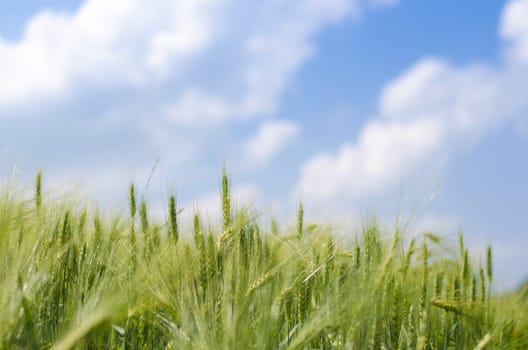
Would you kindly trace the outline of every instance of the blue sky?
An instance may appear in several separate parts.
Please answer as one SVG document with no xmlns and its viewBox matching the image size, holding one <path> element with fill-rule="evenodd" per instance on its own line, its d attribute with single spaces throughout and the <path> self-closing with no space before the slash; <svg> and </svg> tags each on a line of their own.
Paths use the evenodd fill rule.
<svg viewBox="0 0 528 350">
<path fill-rule="evenodd" d="M 300 198 L 305 202 L 308 218 L 346 222 L 345 231 L 352 233 L 360 217 L 372 211 L 388 225 L 399 217 L 410 222 L 409 235 L 427 229 L 446 235 L 454 244 L 457 231 L 463 229 L 477 260 L 488 242 L 494 243 L 496 266 L 503 276 L 502 285 L 514 285 L 528 275 L 528 259 L 523 249 L 528 243 L 524 217 L 528 211 L 528 1 L 319 0 L 283 1 L 156 0 L 147 3 L 135 0 L 36 1 L 0 2 L 0 129 L 1 173 L 6 177 L 16 163 L 21 181 L 29 182 L 36 169 L 43 169 L 49 187 L 78 186 L 105 205 L 123 204 L 130 179 L 144 187 L 153 167 L 157 164 L 147 195 L 156 203 L 175 190 L 185 213 L 192 213 L 194 206 L 215 214 L 220 171 L 225 161 L 233 180 L 234 197 L 241 203 L 249 201 L 265 214 L 276 215 L 286 223 Z"/>
</svg>

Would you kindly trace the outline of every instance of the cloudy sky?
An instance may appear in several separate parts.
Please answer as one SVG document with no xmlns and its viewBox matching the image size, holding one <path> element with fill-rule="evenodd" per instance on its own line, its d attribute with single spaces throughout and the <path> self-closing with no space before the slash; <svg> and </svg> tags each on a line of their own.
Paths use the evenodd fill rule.
<svg viewBox="0 0 528 350">
<path fill-rule="evenodd" d="M 528 187 L 528 0 L 493 1 L 353 0 L 272 0 L 268 1 L 200 0 L 66 0 L 28 0 L 20 2 L 0 1 L 0 173 L 6 177 L 16 164 L 22 182 L 28 181 L 37 169 L 43 169 L 48 186 L 78 186 L 104 204 L 125 203 L 127 184 L 132 180 L 143 189 L 151 172 L 155 168 L 147 194 L 155 202 L 174 191 L 187 213 L 197 206 L 214 213 L 222 166 L 225 162 L 233 182 L 234 196 L 241 202 L 249 200 L 265 215 L 276 215 L 286 223 L 300 198 L 305 203 L 308 219 L 355 221 L 373 211 L 382 222 L 393 223 L 399 216 L 412 232 L 427 228 L 455 242 L 458 230 L 463 229 L 477 260 L 488 241 L 494 243 L 496 264 L 505 285 L 513 285 L 528 276 L 527 233 Z"/>
</svg>

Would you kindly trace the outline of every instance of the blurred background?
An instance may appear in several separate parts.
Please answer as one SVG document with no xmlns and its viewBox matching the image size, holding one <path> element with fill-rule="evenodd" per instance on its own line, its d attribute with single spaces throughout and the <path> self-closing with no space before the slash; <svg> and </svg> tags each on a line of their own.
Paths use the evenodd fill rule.
<svg viewBox="0 0 528 350">
<path fill-rule="evenodd" d="M 232 178 L 234 201 L 249 203 L 265 216 L 273 216 L 287 224 L 300 200 L 305 204 L 307 219 L 338 223 L 345 234 L 355 234 L 355 227 L 372 213 L 389 229 L 399 222 L 411 236 L 428 230 L 445 236 L 455 246 L 459 230 L 463 231 L 476 259 L 483 258 L 485 245 L 493 243 L 498 288 L 517 287 L 528 274 L 528 227 L 528 0 L 493 1 L 353 0 L 278 0 L 266 1 L 200 0 L 84 0 L 30 0 L 21 2 L 0 1 L 0 173 L 5 182 L 15 174 L 20 185 L 30 184 L 38 168 L 43 170 L 46 188 L 59 190 L 74 189 L 105 207 L 120 210 L 126 206 L 127 186 L 132 181 L 150 199 L 155 214 L 162 215 L 166 196 L 176 192 L 182 212 L 190 214 L 198 207 L 212 217 L 218 212 L 218 188 L 223 165 Z"/>
</svg>

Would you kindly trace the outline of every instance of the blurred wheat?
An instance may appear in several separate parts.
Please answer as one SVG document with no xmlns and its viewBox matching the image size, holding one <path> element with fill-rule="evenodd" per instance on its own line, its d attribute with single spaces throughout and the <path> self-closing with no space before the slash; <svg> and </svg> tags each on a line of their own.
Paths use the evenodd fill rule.
<svg viewBox="0 0 528 350">
<path fill-rule="evenodd" d="M 364 225 L 362 235 L 351 245 L 341 242 L 333 232 L 316 225 L 305 226 L 303 205 L 299 205 L 297 224 L 281 233 L 274 221 L 269 225 L 261 223 L 249 211 L 235 211 L 231 204 L 228 178 L 224 170 L 221 191 L 222 224 L 217 228 L 204 224 L 197 212 L 191 232 L 181 232 L 175 196 L 169 197 L 166 223 L 149 218 L 147 202 L 140 200 L 138 209 L 134 184 L 129 187 L 130 218 L 104 215 L 66 201 L 46 202 L 41 173 L 37 173 L 34 199 L 13 196 L 14 190 L 6 187 L 0 193 L 0 348 L 7 349 L 528 349 L 528 302 L 525 294 L 493 294 L 491 286 L 493 276 L 491 247 L 487 248 L 485 266 L 474 265 L 460 234 L 458 257 L 442 254 L 443 239 L 429 232 L 406 243 L 397 228 L 390 244 L 382 243 L 384 235 L 373 220 Z"/>
</svg>

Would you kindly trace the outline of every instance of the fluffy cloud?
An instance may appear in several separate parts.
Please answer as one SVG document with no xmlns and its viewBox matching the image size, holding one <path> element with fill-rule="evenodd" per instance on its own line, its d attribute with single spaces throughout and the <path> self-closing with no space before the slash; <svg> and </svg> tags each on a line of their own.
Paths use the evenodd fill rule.
<svg viewBox="0 0 528 350">
<path fill-rule="evenodd" d="M 62 174 L 67 168 L 76 174 L 105 173 L 109 165 L 114 165 L 116 174 L 97 180 L 94 176 L 87 179 L 87 187 L 101 189 L 95 193 L 121 190 L 119 179 L 136 170 L 149 169 L 156 158 L 173 173 L 175 168 L 192 170 L 178 172 L 178 180 L 192 187 L 188 182 L 211 180 L 205 176 L 197 180 L 195 173 L 212 174 L 211 167 L 219 165 L 213 157 L 224 157 L 213 152 L 225 146 L 223 135 L 227 134 L 228 121 L 241 121 L 274 113 L 284 91 L 302 65 L 315 53 L 314 36 L 330 25 L 356 16 L 368 0 L 237 1 L 229 0 L 154 0 L 147 3 L 137 0 L 85 0 L 76 11 L 71 13 L 45 10 L 30 18 L 19 41 L 8 41 L 0 36 L 0 122 L 1 146 L 12 148 L 35 166 L 42 164 L 57 168 L 49 171 Z M 277 145 L 267 145 L 254 157 L 262 161 L 276 153 L 291 129 L 281 129 Z M 232 140 L 236 144 L 244 140 Z"/>
<path fill-rule="evenodd" d="M 251 137 L 245 144 L 245 152 L 248 162 L 254 164 L 263 164 L 269 161 L 276 155 L 299 134 L 300 128 L 297 124 L 291 121 L 269 121 L 262 124 L 259 128 L 256 134 Z"/>
<path fill-rule="evenodd" d="M 503 38 L 507 40 L 509 45 L 510 45 L 508 53 L 509 58 L 515 61 L 528 62 L 528 1 L 526 0 L 512 0 L 507 5 L 503 13 L 501 22 L 500 33 Z"/>
<path fill-rule="evenodd" d="M 421 60 L 398 78 L 388 83 L 384 89 L 380 98 L 379 119 L 401 122 L 426 118 L 432 118 L 441 122 L 449 129 L 451 135 L 466 137 L 482 133 L 493 128 L 499 123 L 516 115 L 515 112 L 523 109 L 526 105 L 524 101 L 526 94 L 522 91 L 517 91 L 518 85 L 523 83 L 523 78 L 526 74 L 526 68 L 505 66 L 498 68 L 481 64 L 475 64 L 460 68 L 454 67 L 441 60 L 425 58 Z"/>
<path fill-rule="evenodd" d="M 303 196 L 309 201 L 332 200 L 342 195 L 356 198 L 377 193 L 396 181 L 410 169 L 414 168 L 426 157 L 437 148 L 439 143 L 444 137 L 441 125 L 435 119 L 424 119 L 405 123 L 395 122 L 370 122 L 363 130 L 357 144 L 344 144 L 335 155 L 327 153 L 318 154 L 308 161 L 303 168 L 300 186 Z"/>
<path fill-rule="evenodd" d="M 3 83 L 0 87 L 0 107 L 23 103 L 32 100 L 60 96 L 82 84 L 126 84 L 141 85 L 157 73 L 165 73 L 168 69 L 197 54 L 207 47 L 215 35 L 217 23 L 213 13 L 217 6 L 215 1 L 207 0 L 173 2 L 157 0 L 145 7 L 143 2 L 135 0 L 118 0 L 109 2 L 102 0 L 89 0 L 73 15 L 45 11 L 32 18 L 27 26 L 22 40 L 18 42 L 6 42 L 0 39 L 0 74 L 3 78 Z"/>
<path fill-rule="evenodd" d="M 0 110 L 10 107 L 15 109 L 24 104 L 86 94 L 86 90 L 111 91 L 125 87 L 140 90 L 162 89 L 152 108 L 172 121 L 185 124 L 215 121 L 272 113 L 275 109 L 280 95 L 294 74 L 315 50 L 311 42 L 314 35 L 326 26 L 357 14 L 361 0 L 317 0 L 264 2 L 252 1 L 243 4 L 228 0 L 185 0 L 181 1 L 155 0 L 146 5 L 140 0 L 86 0 L 74 14 L 43 11 L 28 21 L 22 40 L 9 43 L 0 37 L 0 72 L 3 82 L 0 86 Z"/>
<path fill-rule="evenodd" d="M 240 26 L 227 26 L 222 40 L 229 39 L 222 43 L 233 51 L 226 53 L 220 53 L 220 58 L 225 64 L 220 71 L 211 71 L 215 84 L 196 85 L 176 97 L 164 110 L 164 114 L 168 119 L 181 124 L 224 121 L 228 119 L 244 119 L 255 116 L 275 113 L 280 96 L 297 71 L 315 51 L 312 42 L 312 37 L 326 26 L 357 14 L 359 10 L 360 0 L 309 0 L 303 1 L 252 2 L 233 11 L 230 15 L 239 17 L 227 19 Z M 192 111 L 188 108 L 190 100 L 197 108 Z M 211 52 L 216 53 L 218 42 Z M 210 86 L 219 86 L 217 90 Z"/>
<path fill-rule="evenodd" d="M 342 145 L 336 153 L 319 153 L 308 160 L 302 168 L 298 188 L 309 201 L 318 202 L 332 201 L 342 196 L 352 199 L 364 198 L 381 192 L 400 182 L 403 177 L 411 177 L 432 160 L 437 159 L 439 154 L 452 154 L 460 146 L 473 145 L 482 137 L 506 122 L 525 118 L 528 111 L 528 65 L 522 64 L 524 48 L 528 39 L 526 28 L 528 21 L 527 1 L 513 1 L 506 7 L 501 27 L 503 35 L 509 38 L 516 59 L 514 63 L 507 59 L 499 68 L 481 63 L 459 68 L 439 59 L 424 58 L 397 78 L 386 85 L 381 94 L 377 116 L 371 120 L 362 128 L 356 141 Z"/>
</svg>

